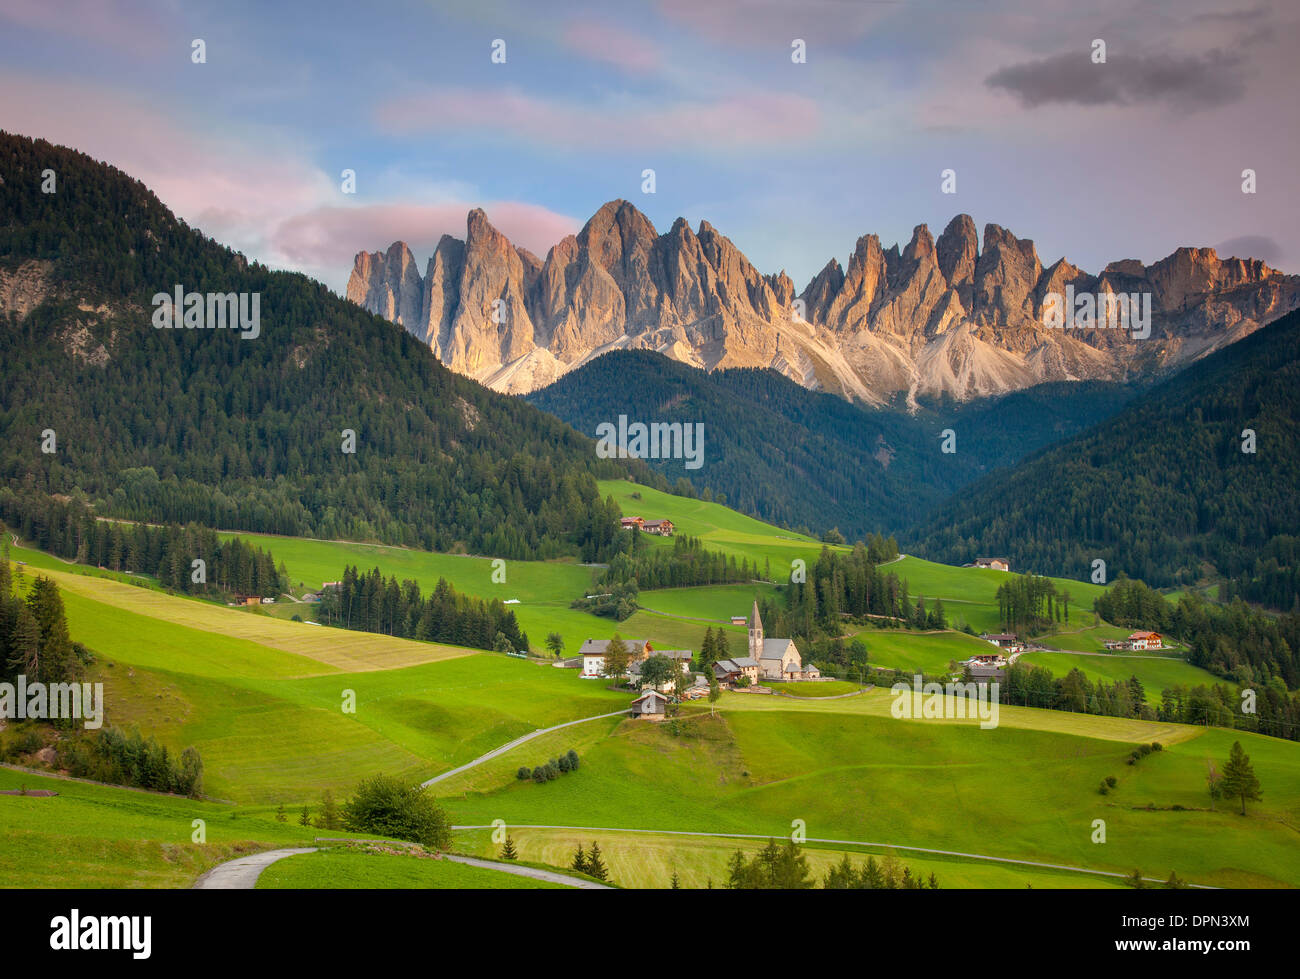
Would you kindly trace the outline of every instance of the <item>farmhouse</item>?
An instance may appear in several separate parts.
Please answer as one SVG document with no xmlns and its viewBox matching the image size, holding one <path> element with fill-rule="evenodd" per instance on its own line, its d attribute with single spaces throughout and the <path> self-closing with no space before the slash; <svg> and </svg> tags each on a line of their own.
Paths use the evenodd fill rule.
<svg viewBox="0 0 1300 979">
<path fill-rule="evenodd" d="M 1009 571 L 1009 562 L 1006 558 L 977 558 L 973 565 L 978 568 L 985 568 L 1003 571 Z"/>
<path fill-rule="evenodd" d="M 1022 651 L 1026 645 L 1013 634 L 991 634 L 985 633 L 980 635 L 981 639 L 991 643 L 1007 653 L 1014 653 Z"/>
<path fill-rule="evenodd" d="M 659 720 L 664 717 L 668 701 L 667 697 L 655 690 L 647 690 L 633 701 L 630 710 L 631 716 L 654 720 Z"/>
<path fill-rule="evenodd" d="M 641 526 L 642 531 L 668 537 L 673 536 L 674 526 L 671 520 L 666 519 L 645 521 Z"/>
<path fill-rule="evenodd" d="M 759 662 L 762 678 L 774 680 L 799 680 L 821 675 L 814 670 L 805 672 L 798 649 L 791 639 L 771 639 L 765 637 L 757 602 L 753 604 L 748 633 L 749 658 Z"/>
<path fill-rule="evenodd" d="M 579 651 L 583 664 L 581 676 L 585 678 L 605 677 L 605 655 L 609 645 L 613 640 L 596 640 L 588 638 L 583 644 Z M 643 660 L 652 654 L 652 650 L 649 641 L 641 639 L 622 639 L 623 644 L 628 651 L 628 660 L 629 664 Z"/>
<path fill-rule="evenodd" d="M 693 654 L 688 650 L 653 650 L 649 656 L 666 656 L 678 664 L 681 672 L 685 674 L 689 673 L 690 661 Z M 635 683 L 642 683 L 641 679 L 644 666 L 648 658 L 629 663 L 628 672 L 630 679 Z M 671 680 L 657 687 L 661 690 L 666 690 L 672 681 Z"/>
<path fill-rule="evenodd" d="M 714 664 L 714 674 L 720 683 L 735 684 L 743 677 L 747 677 L 751 684 L 757 682 L 760 676 L 761 670 L 759 662 L 751 657 L 733 657 L 735 658 L 720 661 Z"/>
<path fill-rule="evenodd" d="M 620 519 L 621 528 L 626 529 L 634 529 L 639 530 L 644 522 L 643 518 L 639 516 L 623 517 Z"/>
<path fill-rule="evenodd" d="M 1161 634 L 1152 632 L 1138 631 L 1131 634 L 1126 638 L 1121 640 L 1111 640 L 1104 643 L 1105 647 L 1110 650 L 1151 650 L 1164 648 Z"/>
</svg>

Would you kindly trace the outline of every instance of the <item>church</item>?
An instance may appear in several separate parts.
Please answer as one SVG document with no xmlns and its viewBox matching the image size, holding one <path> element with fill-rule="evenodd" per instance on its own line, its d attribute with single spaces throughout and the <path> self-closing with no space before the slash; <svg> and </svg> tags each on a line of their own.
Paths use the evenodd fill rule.
<svg viewBox="0 0 1300 979">
<path fill-rule="evenodd" d="M 800 653 L 792 640 L 766 638 L 756 600 L 753 606 L 748 628 L 748 657 L 758 663 L 760 676 L 769 680 L 798 680 L 819 678 L 820 674 L 816 667 L 810 664 L 806 670 L 802 665 Z"/>
</svg>

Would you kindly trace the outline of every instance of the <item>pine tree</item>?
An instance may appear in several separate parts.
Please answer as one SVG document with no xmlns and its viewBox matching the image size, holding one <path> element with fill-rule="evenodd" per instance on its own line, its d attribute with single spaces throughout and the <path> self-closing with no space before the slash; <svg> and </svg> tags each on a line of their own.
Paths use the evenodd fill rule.
<svg viewBox="0 0 1300 979">
<path fill-rule="evenodd" d="M 287 822 L 287 817 L 284 804 L 280 803 L 276 812 L 276 820 L 280 822 Z"/>
<path fill-rule="evenodd" d="M 311 821 L 310 812 L 308 806 L 304 805 L 302 808 L 299 819 L 299 824 L 303 826 L 311 826 Z"/>
<path fill-rule="evenodd" d="M 588 859 L 581 843 L 579 843 L 571 862 L 571 869 L 577 872 L 583 873 L 587 872 L 588 866 Z"/>
<path fill-rule="evenodd" d="M 500 855 L 502 860 L 517 860 L 517 853 L 515 845 L 511 837 L 507 836 L 502 847 Z"/>
<path fill-rule="evenodd" d="M 1225 797 L 1241 799 L 1241 815 L 1246 815 L 1246 801 L 1259 801 L 1262 797 L 1260 783 L 1240 742 L 1234 742 L 1227 762 L 1219 782 L 1220 790 Z"/>
<path fill-rule="evenodd" d="M 585 872 L 590 876 L 598 880 L 603 881 L 607 880 L 607 869 L 601 857 L 601 852 L 597 842 L 593 842 L 587 858 Z"/>
</svg>

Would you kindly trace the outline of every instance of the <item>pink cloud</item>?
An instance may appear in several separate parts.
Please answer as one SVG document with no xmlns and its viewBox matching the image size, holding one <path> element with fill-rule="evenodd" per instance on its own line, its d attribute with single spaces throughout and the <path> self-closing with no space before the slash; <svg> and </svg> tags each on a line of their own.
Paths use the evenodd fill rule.
<svg viewBox="0 0 1300 979">
<path fill-rule="evenodd" d="M 121 0 L 6 0 L 0 7 L 0 22 L 7 21 L 20 27 L 93 43 L 97 47 L 110 47 L 137 57 L 159 58 L 168 45 L 174 45 L 177 58 L 188 58 L 190 40 L 167 26 L 174 12 L 166 7 L 153 7 L 147 16 L 141 16 L 141 3 Z"/>
<path fill-rule="evenodd" d="M 657 47 L 645 38 L 611 25 L 593 22 L 573 21 L 567 25 L 562 35 L 562 41 L 567 47 L 585 57 L 621 67 L 630 72 L 643 74 L 655 71 L 661 63 L 661 56 Z"/>
<path fill-rule="evenodd" d="M 389 204 L 346 206 L 322 206 L 284 220 L 271 235 L 273 247 L 295 266 L 349 270 L 358 251 L 386 250 L 393 241 L 405 241 L 419 259 L 421 270 L 443 233 L 465 239 L 467 213 L 476 206 L 482 206 L 492 224 L 512 242 L 542 257 L 552 245 L 580 228 L 580 221 L 536 205 L 512 201 L 498 201 L 480 205 L 459 200 L 417 205 Z"/>
<path fill-rule="evenodd" d="M 394 132 L 471 130 L 555 146 L 627 148 L 685 146 L 706 150 L 742 146 L 787 147 L 812 134 L 820 123 L 815 101 L 789 93 L 755 93 L 704 102 L 678 102 L 664 106 L 611 98 L 602 106 L 591 106 L 534 96 L 515 90 L 438 89 L 381 103 L 377 111 L 378 124 Z"/>
</svg>

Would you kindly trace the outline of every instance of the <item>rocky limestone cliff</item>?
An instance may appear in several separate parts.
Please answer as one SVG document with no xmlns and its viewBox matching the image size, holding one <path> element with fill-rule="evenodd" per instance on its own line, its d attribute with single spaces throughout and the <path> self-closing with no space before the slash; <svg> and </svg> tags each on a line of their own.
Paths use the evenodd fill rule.
<svg viewBox="0 0 1300 979">
<path fill-rule="evenodd" d="M 985 225 L 982 248 L 972 218 L 958 214 L 935 241 L 926 225 L 918 225 L 906 246 L 883 249 L 876 235 L 860 237 L 845 269 L 833 258 L 798 295 L 786 273 L 762 275 L 733 243 L 705 221 L 695 231 L 680 217 L 663 235 L 627 200 L 605 203 L 579 232 L 554 244 L 543 260 L 511 244 L 478 208 L 468 214 L 465 240 L 443 235 L 421 276 L 407 244 L 396 241 L 384 252 L 357 254 L 346 297 L 404 327 L 426 342 L 446 365 L 505 393 L 528 393 L 606 350 L 622 347 L 648 348 L 697 367 L 770 367 L 808 387 L 875 404 L 939 395 L 965 400 L 1058 380 L 1123 379 L 1169 369 L 1219 349 L 1300 305 L 1300 280 L 1251 259 L 1219 258 L 1213 249 L 1183 248 L 1149 267 L 1136 260 L 1114 261 L 1094 277 L 1062 259 L 1044 268 L 1033 243 L 995 224 Z M 1121 329 L 1054 330 L 1043 323 L 1050 294 L 1064 295 L 1068 286 L 1078 293 L 1151 293 L 1151 336 L 1140 340 Z"/>
</svg>

